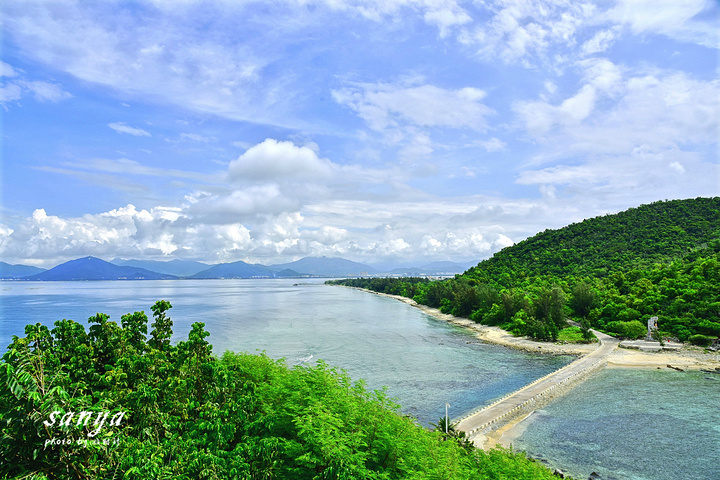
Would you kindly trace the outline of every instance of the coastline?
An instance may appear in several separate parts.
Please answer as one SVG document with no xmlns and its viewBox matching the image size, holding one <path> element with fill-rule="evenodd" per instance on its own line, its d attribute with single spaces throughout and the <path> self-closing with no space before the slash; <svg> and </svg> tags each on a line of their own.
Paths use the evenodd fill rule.
<svg viewBox="0 0 720 480">
<path fill-rule="evenodd" d="M 527 338 L 516 337 L 498 327 L 482 325 L 465 318 L 456 317 L 452 315 L 443 313 L 438 309 L 419 304 L 412 299 L 405 297 L 377 292 L 356 287 L 348 287 L 398 300 L 419 309 L 425 313 L 440 320 L 469 329 L 475 333 L 477 338 L 483 341 L 529 352 L 562 355 L 574 355 L 581 356 L 591 352 L 597 348 L 597 344 L 563 344 L 533 341 Z M 607 366 L 611 368 L 647 368 L 683 370 L 720 370 L 720 354 L 712 354 L 706 353 L 698 347 L 685 346 L 677 352 L 672 351 L 647 352 L 636 350 L 632 350 L 621 347 L 612 352 L 608 358 Z"/>
<path fill-rule="evenodd" d="M 587 344 L 563 344 L 539 342 L 524 338 L 515 337 L 500 328 L 478 324 L 470 320 L 443 313 L 438 309 L 419 304 L 410 298 L 377 292 L 356 287 L 349 287 L 401 301 L 418 309 L 435 318 L 473 331 L 479 340 L 529 352 L 556 355 L 572 355 L 583 356 L 597 349 L 597 343 Z M 617 348 L 608 356 L 606 368 L 659 369 L 671 369 L 680 371 L 695 370 L 706 370 L 720 373 L 720 355 L 705 353 L 701 348 L 685 346 L 677 351 L 666 351 L 650 352 L 624 348 Z M 488 450 L 499 445 L 504 448 L 511 448 L 514 441 L 522 435 L 534 419 L 534 410 L 508 422 L 496 430 L 476 435 L 474 442 L 484 450 Z"/>
</svg>

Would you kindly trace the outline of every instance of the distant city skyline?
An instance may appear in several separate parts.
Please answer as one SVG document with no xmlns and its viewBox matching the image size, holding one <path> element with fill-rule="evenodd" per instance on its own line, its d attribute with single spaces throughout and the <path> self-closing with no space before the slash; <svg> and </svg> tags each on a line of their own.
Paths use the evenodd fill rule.
<svg viewBox="0 0 720 480">
<path fill-rule="evenodd" d="M 361 263 L 422 265 L 434 261 L 475 262 L 540 231 L 660 200 L 720 195 L 720 3 L 708 0 L 525 1 L 395 0 L 254 1 L 34 2 L 7 0 L 0 5 L 3 34 L 0 56 L 0 102 L 2 109 L 0 261 L 48 268 L 79 257 L 201 261 L 213 264 L 240 261 L 277 265 L 309 256 L 341 257 Z"/>
</svg>

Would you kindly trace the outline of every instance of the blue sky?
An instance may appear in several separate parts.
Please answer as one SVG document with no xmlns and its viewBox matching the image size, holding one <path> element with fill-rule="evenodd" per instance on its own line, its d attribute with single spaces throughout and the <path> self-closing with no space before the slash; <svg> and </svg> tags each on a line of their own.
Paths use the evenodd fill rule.
<svg viewBox="0 0 720 480">
<path fill-rule="evenodd" d="M 720 3 L 701 0 L 535 1 L 357 0 L 78 2 L 4 1 L 0 6 L 3 37 L 0 58 L 0 99 L 2 120 L 0 259 L 47 267 L 82 256 L 225 262 L 279 263 L 311 255 L 339 256 L 368 263 L 420 264 L 437 260 L 476 261 L 542 230 L 659 200 L 720 195 L 720 86 L 718 62 Z"/>
</svg>

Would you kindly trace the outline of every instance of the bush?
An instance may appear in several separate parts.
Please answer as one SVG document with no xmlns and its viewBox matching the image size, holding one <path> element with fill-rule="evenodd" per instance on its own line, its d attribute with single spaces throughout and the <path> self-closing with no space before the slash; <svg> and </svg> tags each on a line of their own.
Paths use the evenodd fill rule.
<svg viewBox="0 0 720 480">
<path fill-rule="evenodd" d="M 688 339 L 691 344 L 703 347 L 707 347 L 711 345 L 713 341 L 713 338 L 705 335 L 699 334 L 695 335 L 691 335 Z"/>
<path fill-rule="evenodd" d="M 581 328 L 575 326 L 571 326 L 560 330 L 558 337 L 558 341 L 562 342 L 575 343 L 588 343 L 596 338 L 590 331 L 589 334 L 590 338 L 586 339 Z"/>
<path fill-rule="evenodd" d="M 632 321 L 616 321 L 608 322 L 606 327 L 608 331 L 616 333 L 623 337 L 631 339 L 636 339 L 644 337 L 647 333 L 647 328 L 640 321 L 634 320 Z"/>
</svg>

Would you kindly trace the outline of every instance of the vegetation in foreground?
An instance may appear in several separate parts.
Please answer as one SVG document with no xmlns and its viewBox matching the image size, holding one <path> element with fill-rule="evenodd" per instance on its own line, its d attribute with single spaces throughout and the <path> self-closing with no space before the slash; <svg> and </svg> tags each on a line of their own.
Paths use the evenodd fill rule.
<svg viewBox="0 0 720 480">
<path fill-rule="evenodd" d="M 352 279 L 334 282 L 412 298 L 418 302 L 487 325 L 496 325 L 517 335 L 526 335 L 536 339 L 554 341 L 577 337 L 577 330 L 568 331 L 568 317 L 578 322 L 585 339 L 590 338 L 586 330 L 591 327 L 626 338 L 640 338 L 646 335 L 647 320 L 654 315 L 659 317 L 660 335 L 706 346 L 720 334 L 720 197 L 652 203 L 620 213 L 592 219 L 557 230 L 548 230 L 503 250 L 453 279 L 432 282 L 425 278 L 388 278 Z"/>
<path fill-rule="evenodd" d="M 90 318 L 89 331 L 73 320 L 58 320 L 51 329 L 39 324 L 26 326 L 24 338 L 15 337 L 0 363 L 0 477 L 36 479 L 294 479 L 554 479 L 549 470 L 518 453 L 501 449 L 485 452 L 469 447 L 461 435 L 428 431 L 398 412 L 398 407 L 380 391 L 368 392 L 362 382 L 352 382 L 347 374 L 323 363 L 313 367 L 291 367 L 262 355 L 226 353 L 220 357 L 213 355 L 203 323 L 194 323 L 187 340 L 171 345 L 172 322 L 167 313 L 172 305 L 161 300 L 152 307 L 154 320 L 148 337 L 148 318 L 142 311 L 122 316 L 120 326 L 102 313 Z M 82 412 L 91 412 L 90 422 L 83 422 Z M 98 423 L 104 411 L 109 421 Z"/>
</svg>

